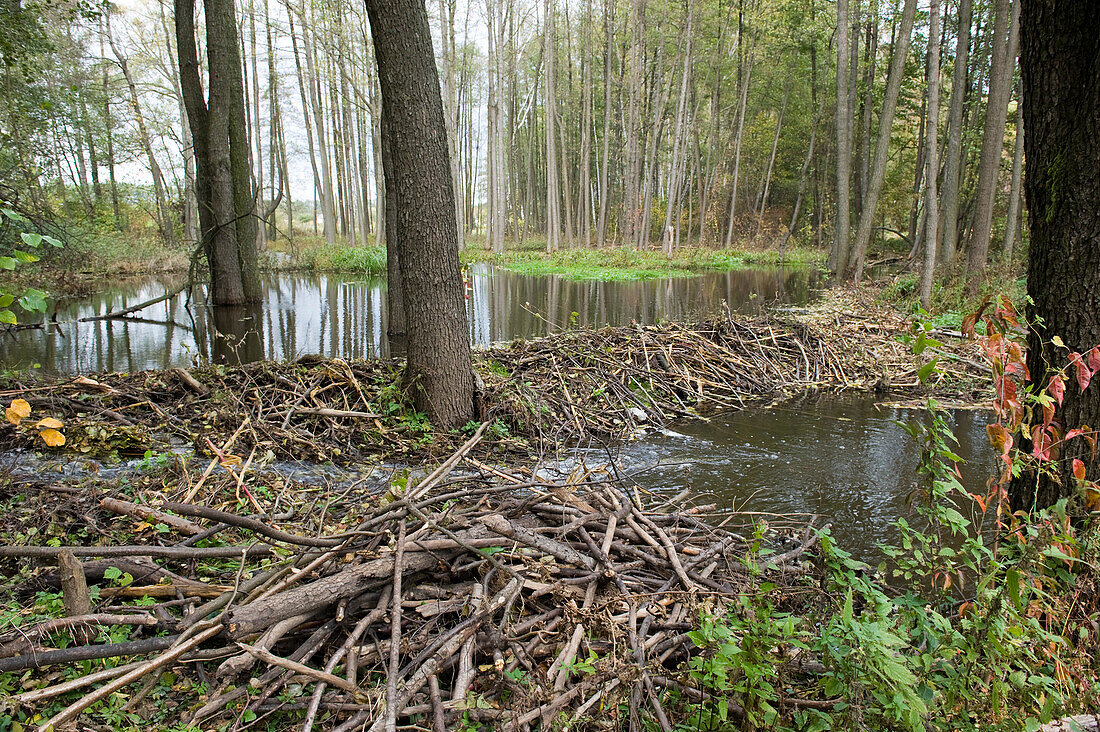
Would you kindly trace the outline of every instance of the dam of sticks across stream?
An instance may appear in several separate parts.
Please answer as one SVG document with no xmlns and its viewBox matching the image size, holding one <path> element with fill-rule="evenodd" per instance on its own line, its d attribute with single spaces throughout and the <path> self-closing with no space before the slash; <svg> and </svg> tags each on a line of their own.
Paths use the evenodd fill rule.
<svg viewBox="0 0 1100 732">
<path fill-rule="evenodd" d="M 910 514 L 920 448 L 898 422 L 923 419 L 923 410 L 897 407 L 889 394 L 819 391 L 770 403 L 750 402 L 746 409 L 712 410 L 707 419 L 640 420 L 627 438 L 573 441 L 588 463 L 615 456 L 629 480 L 665 499 L 686 492 L 694 504 L 713 504 L 718 517 L 736 511 L 756 514 L 761 520 L 830 523 L 839 543 L 868 561 L 878 557 L 877 544 L 895 539 L 893 521 Z M 9 368 L 37 362 L 44 373 L 87 373 L 187 367 L 198 354 L 247 361 L 314 354 L 342 358 L 387 356 L 383 281 L 291 273 L 268 280 L 265 308 L 239 322 L 245 331 L 218 353 L 213 318 L 207 308 L 188 304 L 183 293 L 123 320 L 79 321 L 83 318 L 119 309 L 163 293 L 166 283 L 150 282 L 59 306 L 54 317 L 64 325 L 0 334 L 0 363 Z M 727 309 L 756 314 L 768 302 L 799 306 L 810 300 L 817 277 L 809 270 L 760 269 L 645 282 L 574 282 L 554 277 L 531 277 L 481 265 L 470 268 L 468 284 L 471 337 L 476 346 L 557 331 L 557 325 L 596 326 L 688 319 Z M 952 414 L 965 487 L 974 492 L 983 491 L 994 461 L 984 432 L 988 412 L 961 408 Z M 337 487 L 363 479 L 382 488 L 395 467 L 413 463 L 400 455 L 388 457 L 385 468 L 327 467 L 320 453 L 315 461 L 279 461 L 279 469 L 292 478 L 330 482 Z M 25 455 L 22 469 L 35 470 Z M 67 469 L 82 474 L 79 464 Z"/>
</svg>

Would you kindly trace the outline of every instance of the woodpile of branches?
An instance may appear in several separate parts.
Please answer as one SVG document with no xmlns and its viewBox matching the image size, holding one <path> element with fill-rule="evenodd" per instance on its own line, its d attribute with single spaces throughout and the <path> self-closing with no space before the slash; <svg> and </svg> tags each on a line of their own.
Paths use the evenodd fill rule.
<svg viewBox="0 0 1100 732">
<path fill-rule="evenodd" d="M 73 679 L 16 694 L 10 703 L 32 710 L 62 695 L 72 702 L 40 726 L 42 730 L 67 724 L 92 704 L 135 683 L 139 699 L 169 667 L 201 678 L 209 692 L 181 708 L 181 717 L 206 728 L 250 714 L 300 720 L 302 728 L 391 730 L 414 721 L 419 728 L 452 729 L 461 718 L 499 723 L 505 729 L 547 728 L 547 720 L 589 720 L 601 711 L 627 709 L 633 729 L 644 716 L 671 730 L 673 712 L 661 706 L 670 689 L 686 700 L 709 698 L 683 670 L 696 649 L 688 635 L 705 607 L 714 611 L 742 591 L 751 577 L 744 558 L 751 549 L 739 526 L 711 524 L 704 511 L 672 502 L 647 507 L 616 478 L 613 465 L 590 469 L 581 464 L 555 480 L 485 466 L 469 456 L 487 425 L 430 474 L 370 503 L 342 533 L 318 531 L 325 518 L 278 519 L 176 501 L 149 506 L 106 496 L 100 508 L 168 526 L 159 541 L 138 545 L 0 547 L 5 564 L 32 557 L 59 558 L 60 566 L 37 579 L 64 587 L 68 617 L 0 634 L 0 672 L 66 665 L 89 659 L 143 657 Z M 817 534 L 805 528 L 771 533 L 750 573 L 782 587 L 802 581 L 808 569 L 802 563 Z M 125 587 L 103 590 L 95 607 L 87 602 L 86 582 L 101 580 L 109 566 L 128 572 L 135 578 Z M 131 640 L 113 644 L 90 643 L 101 628 L 114 625 L 132 625 Z M 218 558 L 236 559 L 236 567 L 214 581 L 200 568 Z M 72 640 L 68 647 L 54 648 L 59 634 Z M 219 537 L 233 542 L 199 547 Z"/>
</svg>

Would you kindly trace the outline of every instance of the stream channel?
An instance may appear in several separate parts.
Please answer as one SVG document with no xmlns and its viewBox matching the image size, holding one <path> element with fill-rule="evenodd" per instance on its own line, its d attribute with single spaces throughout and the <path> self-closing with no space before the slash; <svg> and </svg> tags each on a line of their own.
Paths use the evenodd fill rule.
<svg viewBox="0 0 1100 732">
<path fill-rule="evenodd" d="M 920 449 L 898 422 L 922 419 L 922 410 L 893 406 L 881 395 L 816 393 L 761 407 L 717 415 L 708 421 L 688 422 L 617 445 L 613 450 L 627 473 L 645 489 L 671 497 L 691 487 L 693 503 L 717 503 L 719 511 L 757 511 L 765 520 L 772 514 L 817 515 L 829 523 L 840 545 L 866 561 L 878 559 L 878 544 L 897 540 L 893 521 L 909 515 Z M 36 368 L 57 374 L 190 367 L 198 356 L 229 362 L 293 358 L 306 353 L 353 358 L 388 357 L 384 279 L 322 274 L 278 274 L 267 278 L 261 307 L 219 315 L 182 293 L 124 320 L 78 321 L 145 301 L 174 288 L 172 280 L 156 278 L 106 289 L 90 298 L 59 303 L 49 317 L 63 324 L 0 335 L 0 368 Z M 759 268 L 672 279 L 620 282 L 572 281 L 554 276 L 525 276 L 487 265 L 473 265 L 466 272 L 471 343 L 479 347 L 510 339 L 537 337 L 567 326 L 596 326 L 697 318 L 726 309 L 758 313 L 767 303 L 806 304 L 820 281 L 812 269 Z M 983 491 L 994 462 L 985 434 L 986 411 L 954 410 L 950 415 L 957 439 L 964 485 L 973 492 Z"/>
</svg>

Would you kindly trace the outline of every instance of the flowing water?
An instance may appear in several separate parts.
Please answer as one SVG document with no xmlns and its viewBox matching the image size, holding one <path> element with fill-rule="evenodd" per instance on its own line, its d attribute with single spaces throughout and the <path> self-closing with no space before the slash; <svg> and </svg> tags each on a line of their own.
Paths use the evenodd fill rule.
<svg viewBox="0 0 1100 732">
<path fill-rule="evenodd" d="M 764 407 L 722 414 L 707 422 L 677 424 L 674 432 L 659 433 L 625 445 L 620 449 L 624 467 L 642 487 L 670 497 L 689 486 L 695 504 L 715 503 L 720 514 L 737 510 L 759 512 L 764 520 L 770 514 L 820 516 L 819 524 L 829 522 L 840 545 L 867 560 L 878 556 L 876 545 L 899 538 L 893 523 L 899 517 L 910 518 L 921 448 L 898 422 L 925 421 L 926 411 L 880 403 L 875 395 L 816 393 Z M 951 426 L 958 441 L 956 453 L 966 461 L 960 467 L 964 488 L 985 494 L 987 479 L 993 474 L 994 456 L 984 430 L 991 416 L 986 410 L 951 410 Z"/>
<path fill-rule="evenodd" d="M 208 308 L 201 305 L 202 293 L 181 294 L 138 312 L 132 318 L 79 322 L 152 299 L 179 285 L 171 280 L 152 279 L 124 286 L 109 286 L 92 297 L 59 304 L 49 316 L 59 325 L 0 334 L 0 365 L 10 368 L 38 367 L 51 374 L 108 371 L 126 372 L 191 365 L 198 356 L 225 362 L 290 359 L 308 353 L 332 357 L 365 358 L 390 355 L 384 278 L 313 274 L 277 274 L 265 279 L 262 303 L 254 308 Z M 689 318 L 716 312 L 725 306 L 740 312 L 756 312 L 767 302 L 806 303 L 819 277 L 813 269 L 762 268 L 700 275 L 696 277 L 621 282 L 571 281 L 555 276 L 525 276 L 484 264 L 471 266 L 466 273 L 470 341 L 479 348 L 501 341 L 539 336 L 570 325 L 597 326 Z"/>
</svg>

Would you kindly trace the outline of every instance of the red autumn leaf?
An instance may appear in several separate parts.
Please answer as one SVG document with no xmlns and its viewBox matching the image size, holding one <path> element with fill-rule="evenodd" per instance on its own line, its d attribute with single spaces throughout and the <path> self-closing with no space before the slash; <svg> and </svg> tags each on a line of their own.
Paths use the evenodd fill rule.
<svg viewBox="0 0 1100 732">
<path fill-rule="evenodd" d="M 1032 455 L 1040 460 L 1044 461 L 1050 459 L 1050 448 L 1053 443 L 1053 438 L 1049 431 L 1038 425 L 1032 428 L 1031 438 L 1032 440 Z"/>
<path fill-rule="evenodd" d="M 1059 406 L 1063 404 L 1065 388 L 1065 384 L 1060 375 L 1056 374 L 1051 378 L 1047 388 L 1048 393 L 1052 396 Z"/>
<path fill-rule="evenodd" d="M 1085 361 L 1081 354 L 1074 352 L 1069 354 L 1071 364 L 1075 365 L 1076 373 L 1076 377 L 1079 388 L 1083 393 L 1086 390 L 1090 382 L 1093 372 Z"/>
<path fill-rule="evenodd" d="M 980 495 L 971 493 L 970 495 L 973 500 L 978 504 L 982 513 L 985 513 L 986 509 L 986 498 Z"/>
<path fill-rule="evenodd" d="M 1052 423 L 1055 412 L 1055 407 L 1051 404 L 1042 404 L 1043 416 L 1043 425 L 1048 426 Z"/>
<path fill-rule="evenodd" d="M 1072 464 L 1072 471 L 1075 478 L 1079 481 L 1083 481 L 1086 476 L 1086 469 L 1082 460 L 1074 458 Z"/>
<path fill-rule="evenodd" d="M 997 423 L 986 426 L 987 432 L 991 445 L 1002 454 L 1007 454 L 1013 445 L 1013 439 L 1012 435 L 1004 425 Z"/>
<path fill-rule="evenodd" d="M 972 339 L 976 337 L 976 333 L 975 329 L 977 317 L 977 313 L 972 313 L 963 318 L 960 329 L 964 336 Z"/>
<path fill-rule="evenodd" d="M 1100 370 L 1100 349 L 1094 347 L 1087 354 L 1089 368 L 1094 372 Z"/>
</svg>

